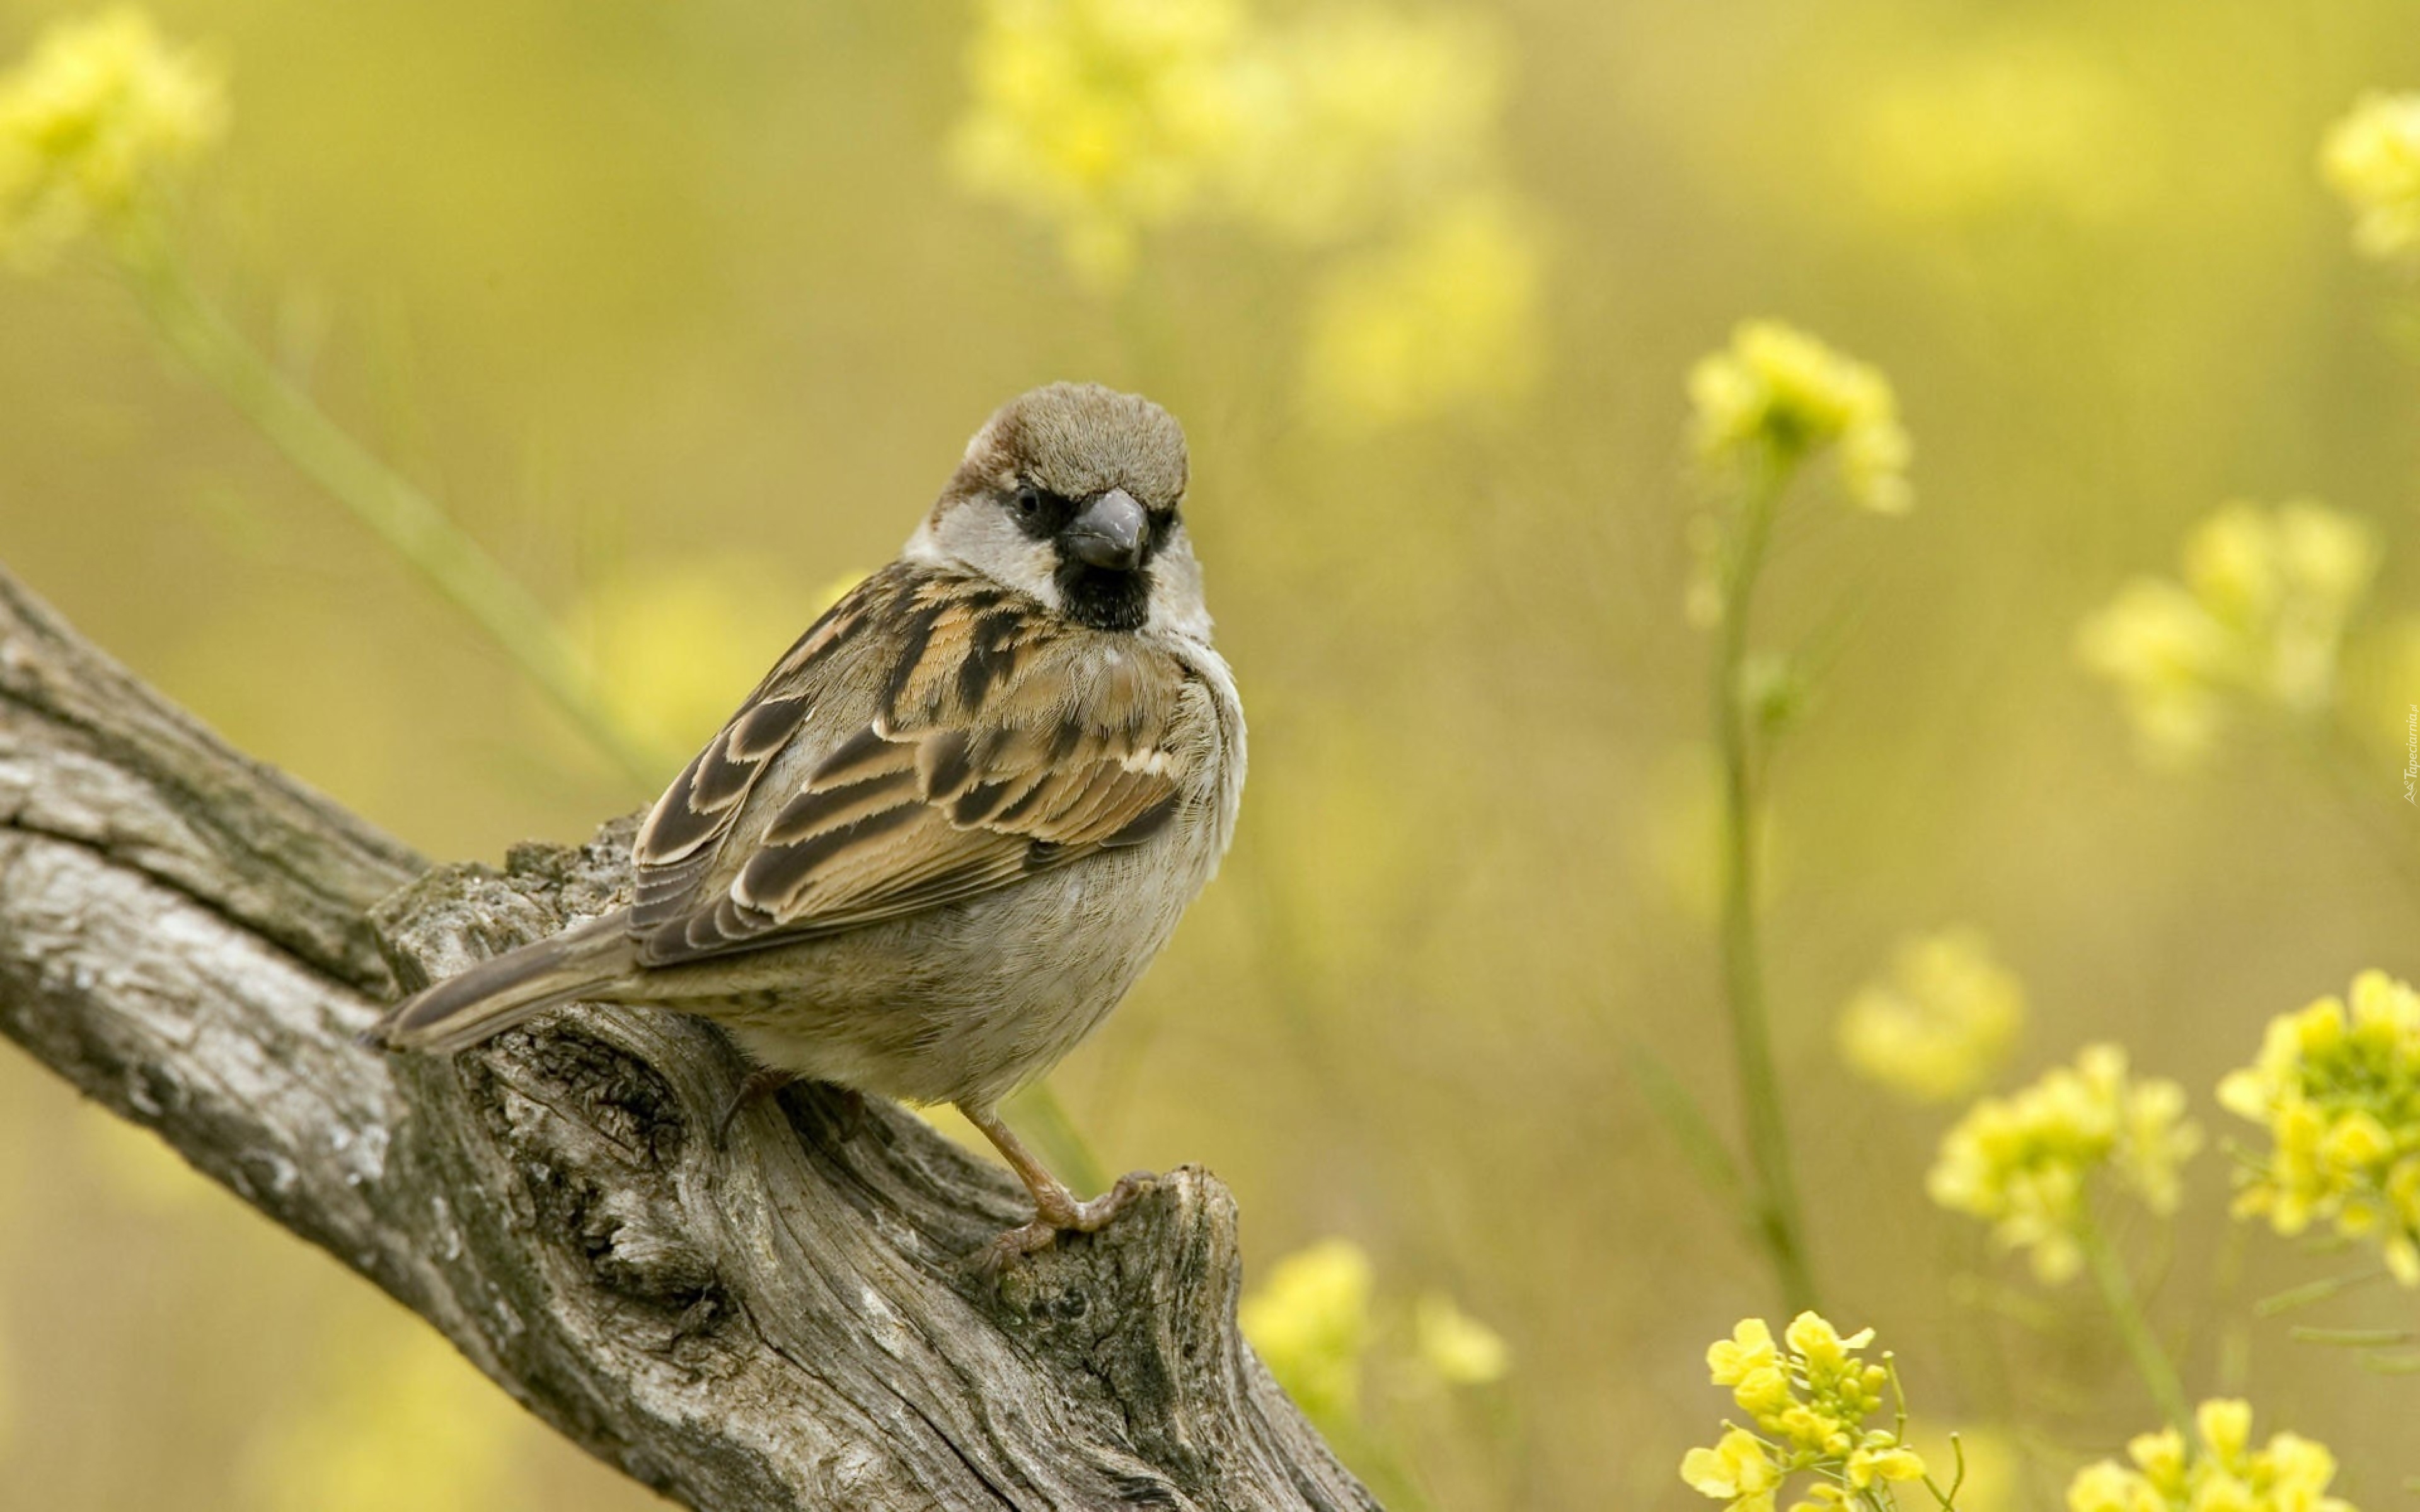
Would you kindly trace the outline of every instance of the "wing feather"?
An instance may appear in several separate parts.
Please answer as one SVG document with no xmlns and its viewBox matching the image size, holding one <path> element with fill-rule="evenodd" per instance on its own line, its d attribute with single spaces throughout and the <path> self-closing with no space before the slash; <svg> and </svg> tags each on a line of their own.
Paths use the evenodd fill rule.
<svg viewBox="0 0 2420 1512">
<path fill-rule="evenodd" d="M 639 900 L 632 921 L 644 964 L 661 966 L 823 935 L 964 900 L 1110 848 L 1145 841 L 1180 810 L 1189 748 L 1173 738 L 1185 671 L 1171 655 L 1055 621 L 987 583 L 897 565 L 856 590 L 813 628 L 659 803 L 638 840 Z M 802 741 L 840 733 L 814 730 L 815 679 L 851 674 L 880 690 L 874 714 L 812 762 L 783 755 Z"/>
<path fill-rule="evenodd" d="M 643 823 L 634 846 L 641 912 L 647 911 L 651 892 L 659 908 L 680 888 L 669 885 L 682 864 L 700 857 L 708 863 L 731 832 L 757 781 L 805 725 L 812 705 L 806 692 L 795 685 L 897 593 L 892 573 L 870 577 L 826 611 L 793 646 L 735 716 L 669 786 Z"/>
</svg>

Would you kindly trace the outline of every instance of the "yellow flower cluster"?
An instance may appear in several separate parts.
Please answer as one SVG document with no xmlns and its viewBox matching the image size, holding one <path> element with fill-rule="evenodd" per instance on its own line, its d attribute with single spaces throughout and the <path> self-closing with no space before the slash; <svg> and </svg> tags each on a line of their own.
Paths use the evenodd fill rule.
<svg viewBox="0 0 2420 1512">
<path fill-rule="evenodd" d="M 2408 260 L 2420 256 L 2420 93 L 2373 94 L 2366 96 L 2326 133 L 2320 155 L 2321 175 L 2355 211 L 2354 242 L 2361 254 L 2381 260 Z"/>
<path fill-rule="evenodd" d="M 1874 1337 L 1870 1328 L 1843 1338 L 1829 1321 L 1810 1311 L 1798 1315 L 1778 1345 L 1762 1319 L 1742 1319 L 1730 1338 L 1712 1344 L 1706 1357 L 1713 1384 L 1732 1388 L 1735 1403 L 1754 1421 L 1758 1432 L 1730 1424 L 1714 1446 L 1691 1449 L 1683 1460 L 1680 1475 L 1691 1488 L 1741 1512 L 1771 1512 L 1776 1494 L 1792 1474 L 1808 1474 L 1815 1482 L 1792 1512 L 1855 1504 L 1887 1506 L 1890 1484 L 1920 1480 L 1927 1474 L 1924 1461 L 1891 1430 L 1865 1427 L 1892 1383 L 1887 1366 L 1857 1358 Z"/>
<path fill-rule="evenodd" d="M 2207 752 L 2234 701 L 2247 701 L 2301 719 L 2323 711 L 2333 702 L 2344 626 L 2366 594 L 2380 560 L 2376 533 L 2359 518 L 2307 500 L 2267 509 L 2242 501 L 2228 504 L 2195 526 L 2184 544 L 2182 582 L 2146 577 L 2128 583 L 2114 601 L 2083 623 L 2075 645 L 2084 665 L 2119 687 L 2147 758 L 2174 764 Z"/>
<path fill-rule="evenodd" d="M 1510 1371 L 1511 1352 L 1505 1341 L 1493 1330 L 1466 1314 L 1449 1297 L 1434 1291 L 1419 1298 L 1413 1314 L 1414 1348 L 1417 1357 L 1440 1381 L 1449 1385 L 1481 1385 L 1500 1380 Z"/>
<path fill-rule="evenodd" d="M 1802 331 L 1775 320 L 1742 323 L 1728 347 L 1700 359 L 1689 376 L 1696 451 L 1710 465 L 1761 470 L 1777 463 L 1793 463 L 1827 447 L 1836 447 L 1842 484 L 1854 503 L 1881 514 L 1903 514 L 1914 499 L 1906 476 L 1913 447 L 1898 418 L 1893 391 L 1878 369 L 1837 351 Z"/>
<path fill-rule="evenodd" d="M 2000 1065 L 2024 1022 L 2025 999 L 2022 982 L 1994 958 L 1987 939 L 1972 928 L 1956 928 L 1909 940 L 1897 951 L 1888 980 L 1866 984 L 1846 1005 L 1838 1023 L 1837 1042 L 1844 1061 L 1866 1077 L 1921 1102 L 1944 1101 L 1970 1094 Z"/>
<path fill-rule="evenodd" d="M 1236 219 L 1288 239 L 1326 245 L 1361 234 L 1409 207 L 1459 193 L 1488 170 L 1501 90 L 1502 49 L 1496 35 L 1469 17 L 1411 18 L 1367 7 L 1313 8 L 1288 26 L 1258 25 L 1239 0 L 984 0 L 968 64 L 974 100 L 955 137 L 956 165 L 968 187 L 1056 224 L 1076 266 L 1105 285 L 1123 278 L 1134 260 L 1138 233 L 1194 214 Z"/>
<path fill-rule="evenodd" d="M 1309 1416 L 1326 1423 L 1349 1418 L 1357 1408 L 1362 1358 L 1370 1345 L 1373 1269 L 1365 1252 L 1348 1241 L 1331 1238 L 1278 1261 L 1264 1288 L 1244 1299 L 1239 1310 L 1239 1325 L 1272 1374 Z"/>
<path fill-rule="evenodd" d="M 191 53 L 169 48 L 145 13 L 123 8 L 94 18 L 57 23 L 40 38 L 28 59 L 0 82 L 0 255 L 38 263 L 91 228 L 116 229 L 163 177 L 210 143 L 224 127 L 224 100 L 216 74 Z"/>
<path fill-rule="evenodd" d="M 1208 190 L 1222 145 L 1233 135 L 1233 101 L 1227 76 L 1232 54 L 1244 33 L 1244 18 L 1234 0 L 985 0 L 968 63 L 976 107 L 960 126 L 954 145 L 957 170 L 971 189 L 997 196 L 1059 225 L 1069 260 L 1100 282 L 1121 279 L 1131 265 L 1137 230 L 1167 223 L 1194 208 Z"/>
<path fill-rule="evenodd" d="M 2242 1400 L 2214 1399 L 2203 1402 L 2195 1412 L 2195 1446 L 2190 1449 L 2176 1427 L 2136 1437 L 2128 1444 L 2133 1468 L 2107 1459 L 2086 1467 L 2071 1480 L 2066 1499 L 2070 1512 L 2354 1512 L 2348 1502 L 2324 1495 L 2335 1473 L 2335 1460 L 2326 1446 L 2290 1433 L 2274 1434 L 2264 1448 L 2254 1450 L 2250 1442 L 2252 1412 Z"/>
<path fill-rule="evenodd" d="M 1978 226 L 2012 213 L 2089 222 L 2106 220 L 2133 207 L 2157 181 L 2158 119 L 2111 62 L 2080 41 L 2047 31 L 1980 35 L 1901 60 L 1852 100 L 1837 155 L 1848 188 L 1888 215 L 1924 226 L 1962 224 Z M 2130 152 L 2111 153 L 2107 142 L 2128 140 Z"/>
<path fill-rule="evenodd" d="M 1981 1100 L 1946 1135 L 1927 1180 L 1929 1195 L 1942 1207 L 1988 1220 L 2003 1246 L 2028 1249 L 2035 1273 L 2046 1283 L 2065 1281 L 2081 1269 L 2092 1177 L 2105 1169 L 2161 1214 L 2174 1211 L 2180 1196 L 2180 1168 L 2200 1146 L 2200 1131 L 2186 1118 L 2183 1089 L 2169 1080 L 2130 1078 L 2125 1052 L 2112 1043 L 2086 1046 L 2072 1068 L 2058 1067 L 2009 1097 Z"/>
<path fill-rule="evenodd" d="M 1290 246 L 1350 249 L 1324 272 L 1313 304 L 1303 376 L 1314 416 L 1351 427 L 1390 424 L 1519 394 L 1537 367 L 1545 241 L 1501 184 L 1496 131 L 1506 69 L 1500 32 L 1475 15 L 1410 16 L 1357 3 L 1311 5 L 1275 23 L 1252 16 L 1242 0 L 983 0 L 968 63 L 972 100 L 953 144 L 960 182 L 1055 227 L 1071 266 L 1096 287 L 1116 287 L 1131 274 L 1143 233 L 1196 219 L 1242 224 Z"/>
<path fill-rule="evenodd" d="M 1279 1260 L 1265 1284 L 1242 1301 L 1238 1317 L 1243 1331 L 1272 1374 L 1308 1416 L 1328 1427 L 1351 1423 L 1359 1410 L 1364 1364 L 1380 1332 L 1374 1320 L 1374 1271 L 1366 1253 L 1347 1240 L 1331 1238 Z M 1422 1295 L 1411 1308 L 1410 1365 L 1430 1383 L 1462 1387 L 1500 1381 L 1510 1368 L 1511 1351 L 1499 1335 L 1467 1315 L 1441 1292 Z"/>
<path fill-rule="evenodd" d="M 1217 168 L 1234 217 L 1276 235 L 1311 245 L 1335 244 L 1391 220 L 1403 208 L 1454 201 L 1495 176 L 1495 135 L 1508 64 L 1503 38 L 1475 14 L 1410 14 L 1365 4 L 1314 6 L 1290 26 L 1259 28 L 1244 37 L 1233 58 L 1229 81 L 1235 131 L 1222 145 Z"/>
<path fill-rule="evenodd" d="M 2219 1087 L 2219 1101 L 2228 1110 L 2268 1127 L 2274 1148 L 2246 1177 L 2237 1202 L 2239 1214 L 2265 1214 L 2280 1234 L 2298 1234 L 2315 1219 L 2330 1220 L 2341 1234 L 2374 1236 L 2398 1280 L 2420 1287 L 2420 992 L 2377 970 L 2355 979 L 2348 1002 L 2331 995 L 2270 1022 L 2257 1063 L 2227 1074 Z"/>
</svg>

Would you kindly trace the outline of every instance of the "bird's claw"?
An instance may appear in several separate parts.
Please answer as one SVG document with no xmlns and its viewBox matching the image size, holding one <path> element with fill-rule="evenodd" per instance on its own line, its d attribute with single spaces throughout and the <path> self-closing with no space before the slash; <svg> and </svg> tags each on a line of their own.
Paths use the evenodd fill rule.
<svg viewBox="0 0 2420 1512">
<path fill-rule="evenodd" d="M 799 1077 L 794 1072 L 769 1068 L 760 1068 L 751 1072 L 741 1082 L 719 1116 L 714 1128 L 714 1144 L 718 1150 L 727 1149 L 731 1131 L 739 1117 L 756 1103 L 774 1095 Z"/>
<path fill-rule="evenodd" d="M 1014 1261 L 1053 1245 L 1062 1232 L 1094 1233 L 1107 1226 L 1131 1202 L 1152 1190 L 1156 1180 L 1152 1172 L 1136 1171 L 1123 1175 L 1108 1193 L 1085 1201 L 1076 1201 L 1062 1190 L 1056 1199 L 1037 1203 L 1037 1215 L 1031 1223 L 1003 1232 L 984 1248 L 976 1261 L 979 1272 L 994 1276 Z"/>
</svg>

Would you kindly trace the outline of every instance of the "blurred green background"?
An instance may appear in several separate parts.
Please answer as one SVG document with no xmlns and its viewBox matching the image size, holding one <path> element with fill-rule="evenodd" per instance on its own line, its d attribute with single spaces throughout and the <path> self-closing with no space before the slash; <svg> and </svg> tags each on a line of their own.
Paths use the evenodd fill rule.
<svg viewBox="0 0 2420 1512">
<path fill-rule="evenodd" d="M 698 742 L 840 583 L 891 557 L 992 406 L 1036 382 L 1080 376 L 1151 393 L 1187 424 L 1194 532 L 1252 723 L 1252 779 L 1235 854 L 1163 962 L 1055 1084 L 1112 1169 L 1205 1163 L 1237 1190 L 1253 1267 L 1333 1234 L 1365 1247 L 1387 1297 L 1443 1289 L 1511 1344 L 1504 1381 L 1453 1395 L 1373 1389 L 1369 1407 L 1438 1506 L 1701 1505 L 1673 1466 L 1730 1409 L 1702 1371 L 1704 1342 L 1774 1303 L 1763 1273 L 1624 1069 L 1645 1051 L 1731 1122 L 1713 951 L 1703 636 L 1683 623 L 1686 368 L 1747 316 L 1795 320 L 1885 370 L 1916 445 L 1915 514 L 1885 522 L 1797 497 L 1762 624 L 1785 642 L 1848 615 L 1843 649 L 1776 771 L 1770 989 L 1828 1315 L 1882 1330 L 1928 1423 L 1978 1431 L 2013 1468 L 1997 1505 L 2051 1505 L 2076 1457 L 2111 1453 L 2155 1416 L 2080 1288 L 2040 1291 L 1925 1199 L 1921 1177 L 1951 1110 L 1911 1110 L 1841 1068 L 1832 1018 L 1904 934 L 1963 920 L 1985 930 L 2031 995 L 2012 1077 L 2113 1037 L 2223 1125 L 2209 1090 L 2276 1015 L 2373 966 L 2420 976 L 2420 818 L 2401 802 L 2402 722 L 2420 673 L 2380 650 L 2420 606 L 2420 384 L 2405 284 L 2360 258 L 2313 162 L 2321 132 L 2366 89 L 2420 85 L 2420 19 L 2400 0 L 1518 4 L 1455 10 L 1481 144 L 1400 191 L 1400 220 L 1307 233 L 1204 210 L 1140 227 L 1129 256 L 1072 246 L 966 163 L 975 11 L 958 5 L 532 2 L 313 7 L 160 0 L 163 32 L 208 43 L 229 78 L 231 130 L 194 182 L 180 240 L 199 280 L 350 428 L 432 493 L 575 627 L 634 718 L 674 748 Z M 600 762 L 496 653 L 201 386 L 167 366 L 121 289 L 71 270 L 0 280 L 0 558 L 102 645 L 224 733 L 440 858 L 494 858 L 524 836 L 570 841 L 652 795 Z M 0 1505 L 53 1509 L 640 1507 L 653 1500 L 557 1443 L 374 1293 L 12 1056 L 0 1056 Z M 2366 518 L 2385 550 L 2345 706 L 2368 764 L 2340 792 L 2285 741 L 2242 738 L 2189 775 L 2145 770 L 2115 701 L 2075 664 L 2075 625 L 2225 499 L 2308 495 Z M 2331 1266 L 2225 1219 L 2226 1159 L 2203 1155 L 2173 1236 L 2144 1234 L 2195 1395 L 2233 1382 L 2263 1416 L 2332 1444 L 2362 1505 L 2402 1496 L 2420 1388 L 2247 1319 L 2246 1302 Z M 1393 283 L 1374 268 L 1474 193 L 1493 229 Z M 1355 333 L 1353 300 L 1437 293 L 1449 308 L 1407 331 Z M 61 7 L 0 0 L 0 55 L 16 57 Z M 1435 377 L 1355 406 L 1355 354 Z M 2373 1296 L 2329 1320 L 2410 1325 L 2403 1293 Z"/>
</svg>

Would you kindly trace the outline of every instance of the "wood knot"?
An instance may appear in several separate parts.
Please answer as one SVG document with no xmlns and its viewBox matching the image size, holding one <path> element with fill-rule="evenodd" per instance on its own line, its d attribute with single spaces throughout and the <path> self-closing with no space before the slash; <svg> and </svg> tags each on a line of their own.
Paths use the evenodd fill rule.
<svg viewBox="0 0 2420 1512">
<path fill-rule="evenodd" d="M 491 1134 L 520 1175 L 535 1227 L 555 1236 L 576 1255 L 596 1284 L 620 1296 L 695 1319 L 721 1287 L 712 1258 L 685 1234 L 676 1169 L 690 1131 L 672 1086 L 652 1066 L 565 1018 L 537 1028 L 513 1030 L 459 1058 Z"/>
</svg>

